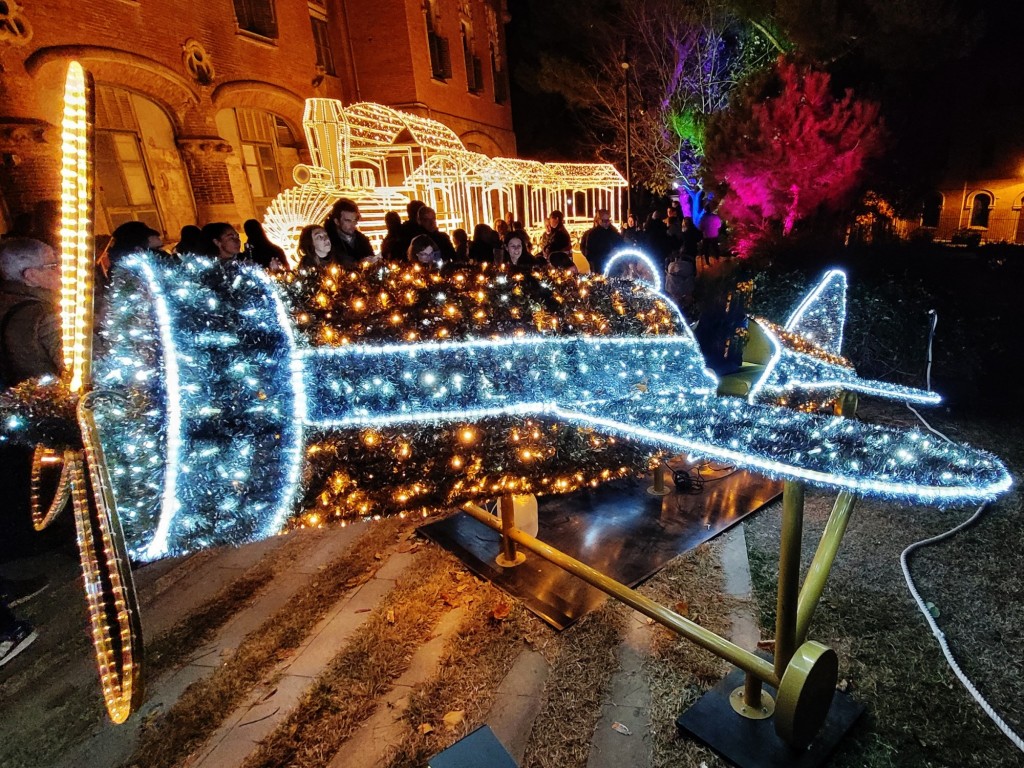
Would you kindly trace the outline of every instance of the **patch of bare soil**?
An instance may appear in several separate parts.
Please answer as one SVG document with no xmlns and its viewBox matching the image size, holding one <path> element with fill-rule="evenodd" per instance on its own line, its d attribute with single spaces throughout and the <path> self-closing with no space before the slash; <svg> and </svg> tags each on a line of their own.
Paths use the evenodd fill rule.
<svg viewBox="0 0 1024 768">
<path fill-rule="evenodd" d="M 913 542 L 942 533 L 971 516 L 975 508 L 933 509 L 862 500 L 856 509 L 811 628 L 810 637 L 833 647 L 840 654 L 840 677 L 855 698 L 867 706 L 867 712 L 838 748 L 833 764 L 860 768 L 888 766 L 1024 766 L 1024 757 L 997 729 L 955 678 L 907 588 L 900 567 L 900 553 Z M 1024 624 L 1024 573 L 1019 566 L 1022 500 L 1019 482 L 1024 459 L 1019 421 L 953 420 L 928 413 L 932 425 L 952 438 L 981 446 L 1003 457 L 1018 481 L 1013 491 L 992 504 L 977 525 L 939 544 L 919 551 L 911 558 L 911 573 L 962 667 L 1005 720 L 1020 733 L 1024 728 L 1024 664 L 1020 656 L 1021 628 Z M 773 626 L 779 528 L 779 511 L 768 509 L 746 524 L 747 543 L 763 631 L 769 635 Z M 805 509 L 804 564 L 806 568 L 831 508 L 832 496 L 809 492 Z M 866 416 L 871 420 L 913 425 L 917 419 L 907 409 L 874 407 Z"/>
</svg>

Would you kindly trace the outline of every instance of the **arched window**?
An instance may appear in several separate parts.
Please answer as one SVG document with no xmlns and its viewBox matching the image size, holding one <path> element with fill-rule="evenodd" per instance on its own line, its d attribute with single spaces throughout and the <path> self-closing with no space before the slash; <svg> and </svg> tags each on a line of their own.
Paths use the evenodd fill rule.
<svg viewBox="0 0 1024 768">
<path fill-rule="evenodd" d="M 232 142 L 239 154 L 251 194 L 254 213 L 257 218 L 261 217 L 269 204 L 282 190 L 280 153 L 280 141 L 292 135 L 284 122 L 274 114 L 256 109 L 238 108 L 222 110 L 217 114 L 217 123 L 220 134 Z"/>
<path fill-rule="evenodd" d="M 991 194 L 980 192 L 974 195 L 971 206 L 970 227 L 981 228 L 988 228 L 989 224 L 989 218 L 993 200 Z"/>
<path fill-rule="evenodd" d="M 935 228 L 938 227 L 944 201 L 942 194 L 938 192 L 934 192 L 925 199 L 922 210 L 921 223 L 923 227 Z"/>
<path fill-rule="evenodd" d="M 159 231 L 164 230 L 147 157 L 144 148 L 148 142 L 143 141 L 144 128 L 151 136 L 156 146 L 166 133 L 167 140 L 162 143 L 174 146 L 170 123 L 159 107 L 140 96 L 116 87 L 100 84 L 96 89 L 95 168 L 98 197 L 102 209 L 101 218 L 110 231 L 128 221 L 138 220 Z"/>
</svg>

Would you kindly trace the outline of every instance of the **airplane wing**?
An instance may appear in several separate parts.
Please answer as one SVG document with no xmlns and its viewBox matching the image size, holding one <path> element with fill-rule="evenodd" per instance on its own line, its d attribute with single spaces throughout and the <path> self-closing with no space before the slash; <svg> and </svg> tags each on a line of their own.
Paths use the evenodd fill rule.
<svg viewBox="0 0 1024 768">
<path fill-rule="evenodd" d="M 840 417 L 817 416 L 779 407 L 752 405 L 735 398 L 700 397 L 684 394 L 650 397 L 638 392 L 625 399 L 558 409 L 558 415 L 570 422 L 668 450 L 690 452 L 734 463 L 765 475 L 913 503 L 950 504 L 988 500 L 1010 488 L 1012 480 L 1005 466 L 995 456 L 964 444 L 948 443 L 918 430 L 902 430 Z"/>
</svg>

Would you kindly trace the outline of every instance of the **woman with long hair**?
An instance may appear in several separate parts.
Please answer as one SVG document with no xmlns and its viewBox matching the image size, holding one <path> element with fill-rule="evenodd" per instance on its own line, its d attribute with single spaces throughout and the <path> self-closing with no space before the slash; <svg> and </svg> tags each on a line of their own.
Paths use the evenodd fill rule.
<svg viewBox="0 0 1024 768">
<path fill-rule="evenodd" d="M 324 227 L 314 224 L 305 226 L 300 232 L 297 253 L 299 259 L 298 264 L 299 268 L 306 268 L 323 266 L 333 262 L 332 251 L 332 244 L 328 234 Z"/>
<path fill-rule="evenodd" d="M 201 229 L 204 247 L 204 253 L 223 262 L 236 260 L 241 252 L 241 239 L 238 233 L 231 224 L 224 222 L 213 222 L 206 225 Z"/>
<path fill-rule="evenodd" d="M 259 221 L 255 219 L 249 219 L 242 225 L 247 238 L 244 251 L 246 259 L 256 263 L 264 269 L 271 272 L 284 271 L 288 270 L 288 263 L 284 251 L 269 239 Z"/>
</svg>

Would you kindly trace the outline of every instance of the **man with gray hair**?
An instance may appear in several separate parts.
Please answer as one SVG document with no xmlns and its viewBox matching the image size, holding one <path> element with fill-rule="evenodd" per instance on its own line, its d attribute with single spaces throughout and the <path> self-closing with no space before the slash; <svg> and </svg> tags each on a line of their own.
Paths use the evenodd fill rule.
<svg viewBox="0 0 1024 768">
<path fill-rule="evenodd" d="M 0 383 L 5 389 L 28 379 L 48 374 L 57 375 L 62 367 L 59 323 L 57 310 L 61 285 L 60 261 L 50 246 L 40 241 L 28 238 L 12 238 L 0 242 L 0 354 Z"/>
<path fill-rule="evenodd" d="M 62 362 L 59 321 L 57 309 L 61 284 L 60 260 L 49 245 L 34 239 L 17 237 L 0 241 L 0 391 L 35 377 L 60 374 Z M 0 445 L 0 498 L 4 499 L 2 524 L 3 560 L 29 553 L 28 493 L 30 450 L 14 445 Z M 18 655 L 36 639 L 37 634 L 29 622 L 17 619 L 10 608 L 33 597 L 48 586 L 45 578 L 11 580 L 0 578 L 0 668 Z"/>
</svg>

